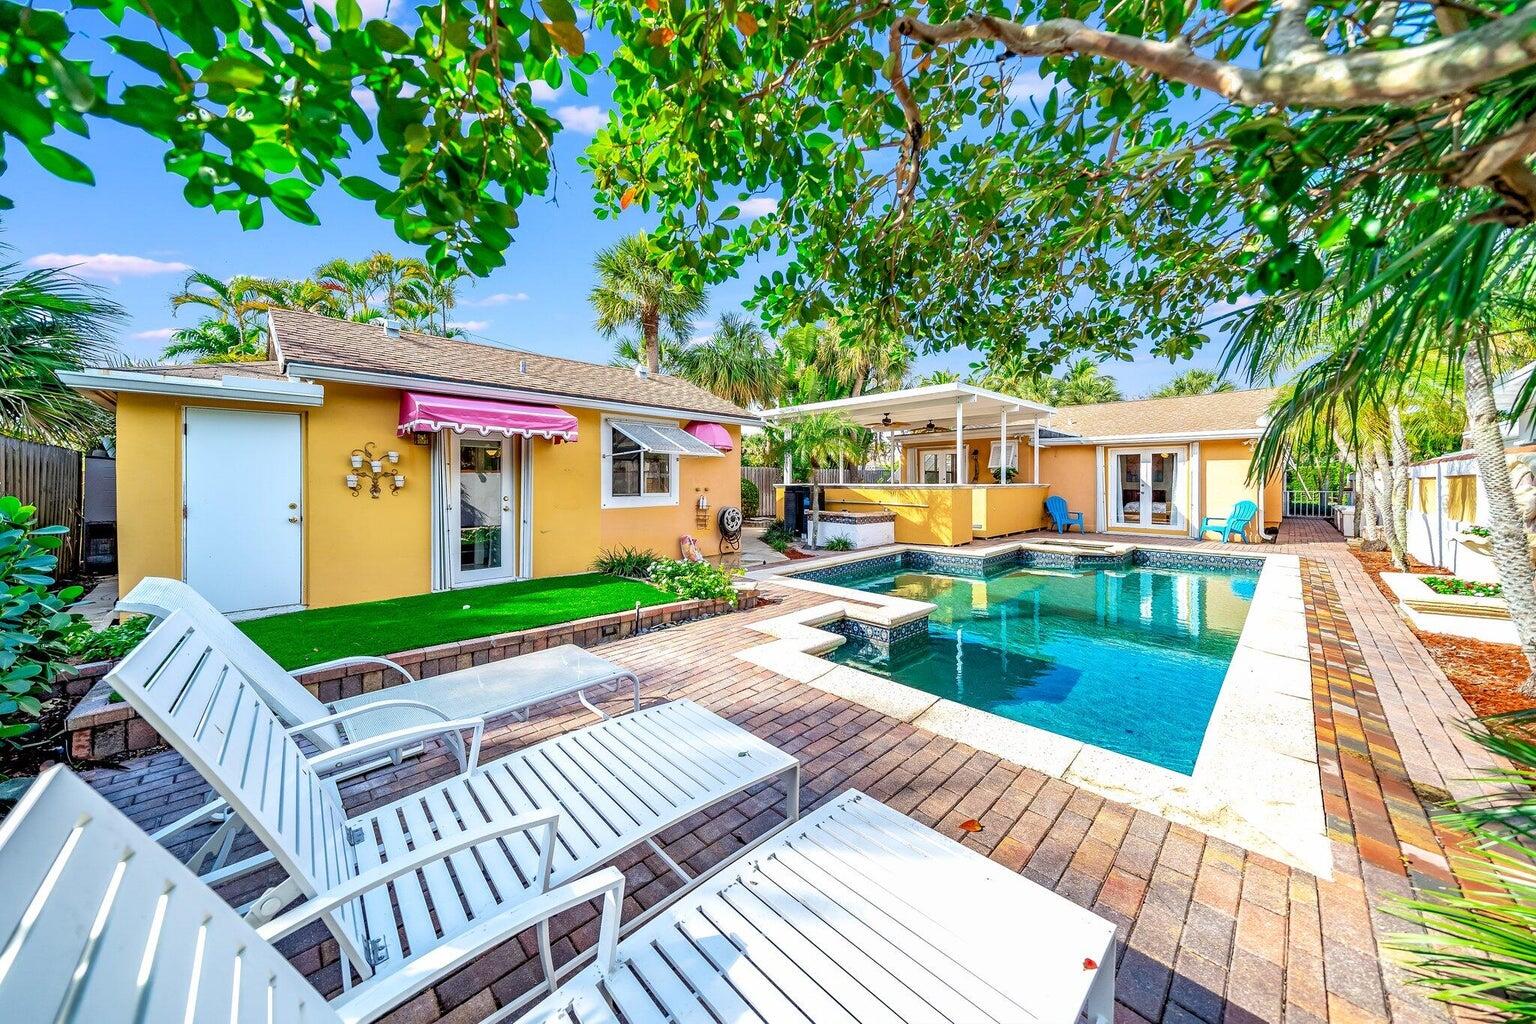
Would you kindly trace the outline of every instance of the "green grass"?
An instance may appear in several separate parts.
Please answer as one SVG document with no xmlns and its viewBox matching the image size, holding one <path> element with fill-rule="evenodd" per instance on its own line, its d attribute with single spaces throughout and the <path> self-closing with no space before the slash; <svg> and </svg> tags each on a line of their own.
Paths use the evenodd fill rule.
<svg viewBox="0 0 1536 1024">
<path fill-rule="evenodd" d="M 634 609 L 635 605 L 651 606 L 678 600 L 674 596 L 645 583 L 593 573 L 516 582 L 374 602 L 295 612 L 241 622 L 238 626 L 285 668 L 295 668 L 343 657 L 361 655 L 382 655 Z"/>
</svg>

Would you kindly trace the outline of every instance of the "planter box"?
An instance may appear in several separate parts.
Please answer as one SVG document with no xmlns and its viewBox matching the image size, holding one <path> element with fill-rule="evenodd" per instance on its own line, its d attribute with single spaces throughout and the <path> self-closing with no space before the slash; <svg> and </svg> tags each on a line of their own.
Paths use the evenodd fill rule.
<svg viewBox="0 0 1536 1024">
<path fill-rule="evenodd" d="M 1430 588 L 1419 575 L 1404 573 L 1382 573 L 1380 577 L 1397 598 L 1399 611 L 1416 627 L 1426 632 L 1453 635 L 1492 643 L 1519 644 L 1518 634 L 1509 616 L 1507 603 L 1501 598 L 1439 594 Z"/>
<path fill-rule="evenodd" d="M 568 643 L 588 648 L 631 636 L 638 630 L 722 614 L 733 609 L 725 600 L 692 600 L 640 609 L 638 617 L 633 610 L 407 651 L 389 656 L 418 680 Z M 162 746 L 162 740 L 128 703 L 110 701 L 111 689 L 103 678 L 114 663 L 100 662 L 78 668 L 60 680 L 69 695 L 85 694 L 65 723 L 70 757 L 83 760 L 98 760 L 130 756 Z M 308 673 L 299 680 L 324 703 L 405 683 L 399 673 L 366 664 Z M 737 609 L 749 609 L 757 603 L 756 593 L 738 593 Z"/>
</svg>

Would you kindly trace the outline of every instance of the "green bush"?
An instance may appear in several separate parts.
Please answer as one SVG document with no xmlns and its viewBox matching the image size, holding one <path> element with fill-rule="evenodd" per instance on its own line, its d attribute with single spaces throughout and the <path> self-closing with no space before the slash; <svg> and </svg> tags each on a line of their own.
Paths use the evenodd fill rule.
<svg viewBox="0 0 1536 1024">
<path fill-rule="evenodd" d="M 593 570 L 608 575 L 638 579 L 645 579 L 652 565 L 659 557 L 657 553 L 650 549 L 638 549 L 628 546 L 601 550 L 592 563 Z"/>
<path fill-rule="evenodd" d="M 121 659 L 146 636 L 153 621 L 150 617 L 141 615 L 97 631 L 84 631 L 71 637 L 69 643 L 69 653 L 72 659 L 83 662 Z"/>
<path fill-rule="evenodd" d="M 711 599 L 724 598 L 735 604 L 736 595 L 731 583 L 733 573 L 707 562 L 690 562 L 668 559 L 658 559 L 651 564 L 649 580 L 654 586 L 674 594 L 683 599 Z"/>
<path fill-rule="evenodd" d="M 753 518 L 759 514 L 760 506 L 760 492 L 756 485 L 749 479 L 741 478 L 741 505 L 744 516 Z"/>
<path fill-rule="evenodd" d="M 1465 596 L 1474 596 L 1496 598 L 1502 595 L 1501 585 L 1497 583 L 1488 583 L 1464 580 L 1457 578 L 1425 575 L 1419 578 L 1433 591 L 1442 595 Z"/>
<path fill-rule="evenodd" d="M 63 667 L 75 637 L 89 628 L 85 621 L 67 610 L 84 592 L 79 586 L 57 588 L 53 574 L 57 564 L 56 552 L 68 528 L 35 525 L 36 510 L 10 495 L 0 497 L 0 594 L 0 742 L 12 740 L 32 730 L 42 707 L 42 700 L 51 695 L 53 679 Z"/>
<path fill-rule="evenodd" d="M 851 539 L 845 536 L 840 536 L 829 539 L 823 546 L 826 551 L 849 551 L 853 550 L 853 544 Z"/>
</svg>

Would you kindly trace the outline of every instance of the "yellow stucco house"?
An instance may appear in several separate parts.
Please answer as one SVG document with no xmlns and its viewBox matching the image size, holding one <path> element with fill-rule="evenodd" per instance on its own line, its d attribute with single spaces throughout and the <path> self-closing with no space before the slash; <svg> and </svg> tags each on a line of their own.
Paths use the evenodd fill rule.
<svg viewBox="0 0 1536 1024">
<path fill-rule="evenodd" d="M 740 504 L 740 428 L 759 421 L 746 411 L 678 378 L 400 330 L 389 324 L 363 324 L 286 310 L 270 312 L 268 360 L 254 363 L 168 366 L 69 373 L 67 382 L 116 412 L 120 582 L 125 591 L 147 574 L 185 579 L 225 611 L 248 613 L 337 605 L 510 580 L 583 572 L 601 550 L 628 544 L 676 557 L 682 535 L 694 536 L 706 557 L 730 548 L 718 512 Z"/>
<path fill-rule="evenodd" d="M 890 484 L 827 484 L 823 498 L 826 509 L 855 514 L 878 512 L 894 515 L 896 541 L 953 546 L 1050 526 L 1040 509 L 1047 495 L 1061 495 L 1092 532 L 1159 537 L 1195 536 L 1205 516 L 1227 516 L 1240 500 L 1253 500 L 1260 510 L 1247 540 L 1258 541 L 1258 525 L 1277 527 L 1283 511 L 1283 480 L 1278 473 L 1261 484 L 1248 479 L 1254 448 L 1277 392 L 1268 388 L 1185 397 L 1155 398 L 1055 408 L 962 383 L 946 383 L 764 412 L 764 416 L 792 432 L 797 417 L 832 409 L 879 433 L 896 453 L 899 476 Z"/>
</svg>

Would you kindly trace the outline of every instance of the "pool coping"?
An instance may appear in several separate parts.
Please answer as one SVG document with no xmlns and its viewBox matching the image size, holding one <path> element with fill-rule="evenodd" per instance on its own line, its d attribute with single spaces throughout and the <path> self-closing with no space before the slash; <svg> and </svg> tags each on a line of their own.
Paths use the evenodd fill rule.
<svg viewBox="0 0 1536 1024">
<path fill-rule="evenodd" d="M 820 581 L 796 578 L 798 574 L 915 550 L 959 554 L 952 549 L 915 545 L 893 545 L 797 564 L 768 566 L 749 575 L 778 585 L 827 595 L 827 603 L 745 625 L 774 639 L 736 654 L 741 659 L 1139 809 L 1145 810 L 1326 878 L 1332 878 L 1332 855 L 1326 831 L 1313 709 L 1311 671 L 1299 557 L 1253 550 L 1235 556 L 1262 561 L 1252 603 L 1210 719 L 1193 774 L 1187 776 L 1131 757 L 979 710 L 819 656 L 845 643 L 845 635 L 821 627 L 844 618 L 889 629 L 929 614 L 932 604 L 855 590 Z M 980 561 L 1030 547 L 1030 541 L 1013 541 L 965 551 L 962 556 Z M 1176 546 L 1137 544 L 1129 546 L 1190 556 L 1192 552 Z"/>
</svg>

